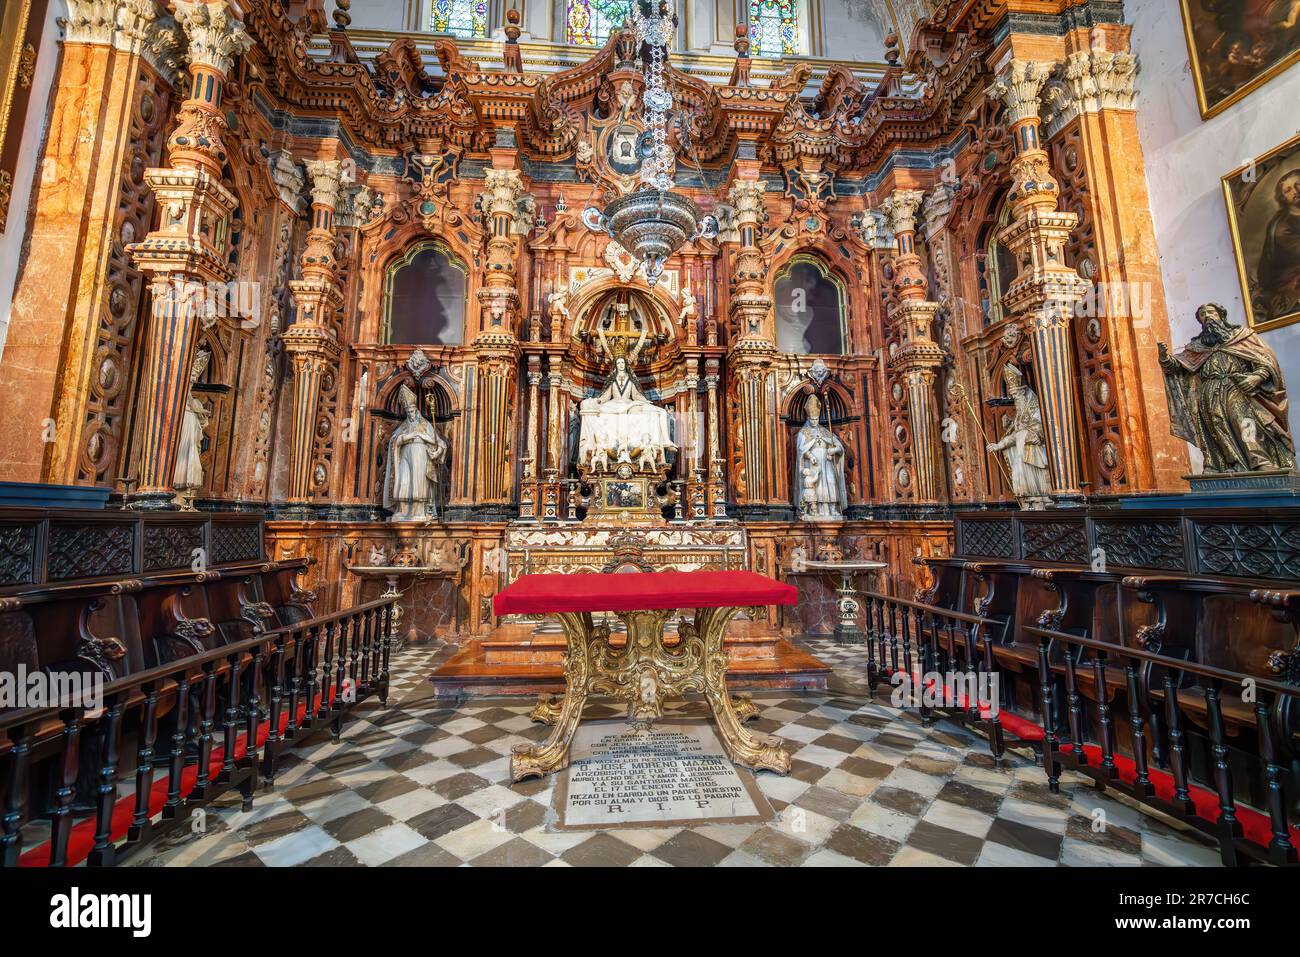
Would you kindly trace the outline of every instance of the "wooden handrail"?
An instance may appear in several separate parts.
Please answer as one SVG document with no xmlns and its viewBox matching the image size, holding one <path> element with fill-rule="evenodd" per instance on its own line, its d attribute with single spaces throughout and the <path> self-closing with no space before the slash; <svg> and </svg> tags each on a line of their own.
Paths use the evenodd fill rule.
<svg viewBox="0 0 1300 957">
<path fill-rule="evenodd" d="M 1300 686 L 1290 685 L 1265 678 L 1163 655 L 1138 648 L 1085 638 L 1053 630 L 1026 625 L 1024 631 L 1035 638 L 1061 641 L 1117 655 L 1125 656 L 1163 666 L 1169 669 L 1238 684 L 1245 678 L 1253 681 L 1256 687 L 1279 694 L 1300 698 Z"/>
<path fill-rule="evenodd" d="M 976 615 L 964 613 L 939 606 L 931 605 L 873 592 L 860 592 L 861 597 L 879 600 L 918 610 L 924 611 L 970 624 L 980 624 L 988 626 L 1000 626 L 1001 622 Z"/>
<path fill-rule="evenodd" d="M 183 673 L 200 673 L 205 664 L 218 661 L 284 640 L 287 648 L 293 647 L 298 634 L 356 615 L 396 604 L 397 596 L 380 598 L 336 612 L 307 619 L 288 626 L 266 631 L 257 636 L 130 674 L 103 684 L 104 696 L 130 690 L 147 683 L 167 680 Z M 70 708 L 52 704 L 44 707 L 20 709 L 0 714 L 0 733 L 14 726 L 58 716 Z"/>
</svg>

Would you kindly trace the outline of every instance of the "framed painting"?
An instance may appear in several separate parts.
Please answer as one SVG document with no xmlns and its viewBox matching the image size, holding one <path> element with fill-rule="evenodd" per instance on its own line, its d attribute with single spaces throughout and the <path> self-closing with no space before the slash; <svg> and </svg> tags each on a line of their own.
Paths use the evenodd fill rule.
<svg viewBox="0 0 1300 957">
<path fill-rule="evenodd" d="M 5 231 L 20 151 L 20 143 L 29 100 L 33 90 L 37 52 L 45 19 L 47 0 L 10 0 L 0 3 L 0 234 Z"/>
<path fill-rule="evenodd" d="M 1229 223 L 1248 321 L 1251 327 L 1262 331 L 1300 321 L 1300 136 L 1296 136 L 1248 164 L 1224 176 L 1222 181 Z"/>
<path fill-rule="evenodd" d="M 1202 117 L 1208 119 L 1238 101 L 1269 80 L 1300 60 L 1300 0 L 1179 0 L 1189 49 L 1189 58 Z"/>
</svg>

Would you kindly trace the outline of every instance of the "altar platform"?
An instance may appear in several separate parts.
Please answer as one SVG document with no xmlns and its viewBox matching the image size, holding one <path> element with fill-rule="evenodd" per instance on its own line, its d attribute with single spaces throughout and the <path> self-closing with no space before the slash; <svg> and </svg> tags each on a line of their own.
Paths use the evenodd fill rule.
<svg viewBox="0 0 1300 957">
<path fill-rule="evenodd" d="M 563 692 L 564 685 L 562 662 L 566 636 L 550 623 L 513 622 L 503 624 L 489 637 L 467 641 L 458 652 L 437 668 L 430 679 L 438 696 L 463 696 L 524 695 Z M 825 691 L 831 668 L 809 653 L 801 649 L 762 622 L 738 621 L 733 622 L 724 641 L 729 660 L 727 679 L 732 690 L 774 689 Z M 626 641 L 625 634 L 612 633 L 610 643 L 618 648 Z M 669 625 L 666 647 L 673 647 L 675 632 Z"/>
</svg>

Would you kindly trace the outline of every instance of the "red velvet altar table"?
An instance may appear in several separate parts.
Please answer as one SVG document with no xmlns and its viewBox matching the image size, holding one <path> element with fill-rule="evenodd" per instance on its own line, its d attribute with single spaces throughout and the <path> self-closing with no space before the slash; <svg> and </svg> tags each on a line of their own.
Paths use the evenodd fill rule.
<svg viewBox="0 0 1300 957">
<path fill-rule="evenodd" d="M 566 691 L 561 702 L 544 694 L 533 712 L 533 720 L 553 725 L 550 737 L 539 746 L 517 745 L 511 760 L 513 780 L 559 771 L 568 765 L 570 745 L 589 693 L 606 694 L 628 702 L 630 720 L 648 723 L 661 716 L 664 700 L 693 691 L 702 693 L 710 706 L 728 754 L 736 764 L 788 774 L 790 754 L 777 739 L 753 734 L 741 722 L 758 714 L 756 707 L 746 698 L 732 699 L 726 687 L 727 656 L 722 643 L 728 625 L 741 608 L 795 604 L 798 589 L 748 571 L 642 572 L 619 574 L 523 575 L 493 598 L 496 615 L 547 614 L 558 620 L 566 635 L 565 677 Z M 610 628 L 593 620 L 592 612 L 614 612 L 627 628 L 627 643 L 620 648 L 610 644 Z M 664 625 L 679 609 L 694 609 L 694 618 L 683 617 L 678 626 L 679 640 L 673 645 L 665 644 Z"/>
</svg>

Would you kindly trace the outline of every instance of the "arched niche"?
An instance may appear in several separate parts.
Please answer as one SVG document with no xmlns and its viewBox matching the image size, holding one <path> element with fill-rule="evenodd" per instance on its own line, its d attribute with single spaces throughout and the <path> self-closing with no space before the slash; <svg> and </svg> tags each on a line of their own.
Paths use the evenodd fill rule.
<svg viewBox="0 0 1300 957">
<path fill-rule="evenodd" d="M 458 345 L 463 343 L 468 279 L 468 268 L 446 244 L 436 239 L 427 239 L 414 244 L 388 266 L 385 276 L 382 339 L 384 343 L 428 345 Z"/>
<path fill-rule="evenodd" d="M 1004 200 L 993 206 L 997 213 L 983 225 L 979 237 L 979 252 L 976 258 L 976 263 L 982 312 L 985 326 L 994 325 L 1004 319 L 1003 300 L 1017 274 L 1017 263 L 1014 255 L 998 238 L 1010 220 L 1011 210 Z"/>
<path fill-rule="evenodd" d="M 777 344 L 781 352 L 802 355 L 843 355 L 847 338 L 847 291 L 842 280 L 820 256 L 797 252 L 777 271 L 774 285 Z"/>
</svg>

